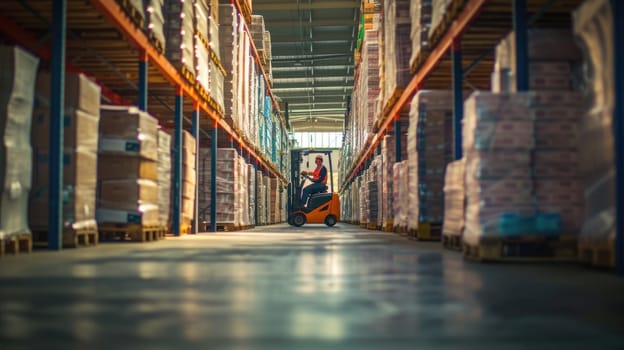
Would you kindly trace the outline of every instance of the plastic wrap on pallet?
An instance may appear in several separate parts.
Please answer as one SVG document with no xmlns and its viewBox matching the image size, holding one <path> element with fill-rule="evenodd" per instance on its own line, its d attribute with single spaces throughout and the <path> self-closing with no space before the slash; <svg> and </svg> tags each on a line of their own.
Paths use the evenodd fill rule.
<svg viewBox="0 0 624 350">
<path fill-rule="evenodd" d="M 95 222 L 98 138 L 100 87 L 82 75 L 70 74 L 66 76 L 65 101 L 63 172 L 63 194 L 66 199 L 63 204 L 63 226 L 77 229 L 95 226 Z M 32 140 L 34 167 L 29 206 L 29 222 L 32 227 L 45 228 L 48 224 L 49 150 L 50 108 L 49 104 L 50 92 L 50 73 L 40 72 L 37 79 L 35 106 L 33 111 Z"/>
<path fill-rule="evenodd" d="M 592 141 L 585 142 L 580 149 L 580 167 L 585 189 L 584 200 L 585 204 L 583 225 L 580 238 L 583 242 L 604 243 L 613 248 L 615 237 L 616 214 L 615 209 L 615 165 L 613 123 L 615 89 L 613 24 L 614 20 L 610 2 L 606 0 L 586 2 L 574 13 L 574 31 L 582 44 L 586 59 L 586 65 L 588 93 L 587 99 L 590 106 L 583 115 L 580 124 L 580 139 Z"/>
<path fill-rule="evenodd" d="M 195 32 L 194 23 L 194 6 L 193 1 L 169 0 L 165 0 L 163 8 L 163 15 L 165 19 L 165 26 L 166 46 L 165 53 L 167 58 L 176 68 L 180 69 L 184 68 L 194 76 L 196 74 L 194 64 L 194 35 L 191 35 Z"/>
<path fill-rule="evenodd" d="M 157 136 L 158 124 L 155 118 L 133 106 L 113 106 L 101 105 L 99 132 L 100 136 L 99 148 L 99 152 L 114 153 L 122 155 L 135 154 L 139 155 L 147 159 L 158 160 L 157 149 Z"/>
<path fill-rule="evenodd" d="M 105 180 L 99 181 L 98 188 L 98 208 L 129 210 L 135 210 L 138 208 L 141 212 L 141 205 L 150 205 L 157 204 L 158 198 L 158 182 L 146 179 L 122 179 L 120 180 Z"/>
<path fill-rule="evenodd" d="M 430 33 L 435 30 L 438 26 L 442 25 L 445 15 L 449 7 L 453 0 L 431 0 L 431 27 Z"/>
<path fill-rule="evenodd" d="M 222 71 L 218 68 L 217 64 L 212 60 L 210 63 L 210 90 L 209 88 L 210 95 L 216 103 L 219 106 L 225 110 L 224 91 L 224 82 L 225 78 Z"/>
<path fill-rule="evenodd" d="M 412 100 L 410 108 L 410 120 L 408 128 L 408 140 L 407 147 L 408 157 L 405 168 L 402 170 L 407 174 L 408 182 L 407 214 L 406 228 L 409 230 L 413 230 L 418 228 L 419 218 L 419 191 L 418 186 L 419 180 L 418 175 L 418 163 L 419 159 L 417 138 L 418 136 L 418 112 L 419 108 L 418 104 L 417 95 Z"/>
<path fill-rule="evenodd" d="M 409 59 L 410 66 L 413 66 L 421 52 L 428 49 L 429 33 L 431 26 L 432 4 L 432 0 L 417 0 L 413 1 L 410 1 L 410 8 L 411 26 L 410 30 L 411 48 L 411 56 Z"/>
<path fill-rule="evenodd" d="M 459 236 L 462 234 L 464 226 L 465 196 L 465 158 L 451 162 L 447 166 L 444 183 L 444 217 L 442 231 L 443 235 Z"/>
<path fill-rule="evenodd" d="M 145 8 L 146 18 L 145 25 L 145 29 L 147 33 L 162 45 L 162 49 L 164 50 L 166 45 L 165 31 L 164 27 L 165 19 L 163 11 L 164 0 L 143 0 L 143 4 Z"/>
<path fill-rule="evenodd" d="M 266 214 L 265 208 L 266 204 L 266 187 L 263 181 L 263 175 L 262 171 L 257 170 L 256 173 L 256 184 L 258 189 L 258 193 L 256 205 L 256 213 L 258 220 L 257 224 L 262 225 L 266 224 L 266 218 L 265 214 Z"/>
<path fill-rule="evenodd" d="M 532 95 L 528 93 L 516 94 L 498 94 L 475 92 L 465 103 L 465 113 L 463 129 L 463 149 L 466 161 L 466 204 L 465 229 L 463 239 L 470 244 L 477 244 L 481 237 L 490 236 L 515 236 L 524 234 L 537 233 L 535 226 L 533 187 L 530 168 L 530 155 L 534 147 L 531 108 Z"/>
<path fill-rule="evenodd" d="M 239 107 L 236 102 L 238 81 L 238 43 L 239 27 L 237 11 L 233 5 L 219 5 L 220 17 L 222 21 L 219 26 L 220 54 L 222 64 L 226 72 L 223 88 L 225 118 L 228 123 L 233 123 L 234 120 L 238 120 Z"/>
<path fill-rule="evenodd" d="M 171 136 L 163 130 L 159 130 L 158 133 L 158 189 L 159 193 L 158 197 L 159 213 L 159 221 L 160 225 L 165 227 L 168 226 L 171 208 L 171 167 Z"/>
<path fill-rule="evenodd" d="M 409 63 L 412 48 L 410 37 L 411 28 L 410 7 L 410 0 L 386 0 L 384 3 L 384 30 L 385 34 L 383 43 L 384 55 L 383 105 L 381 107 L 383 108 L 388 100 L 396 90 L 404 88 L 409 84 L 411 77 Z"/>
</svg>

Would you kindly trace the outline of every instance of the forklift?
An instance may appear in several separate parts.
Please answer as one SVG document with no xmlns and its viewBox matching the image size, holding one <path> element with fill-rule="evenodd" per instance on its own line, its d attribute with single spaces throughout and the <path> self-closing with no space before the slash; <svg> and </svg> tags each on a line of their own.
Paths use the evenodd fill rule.
<svg viewBox="0 0 624 350">
<path fill-rule="evenodd" d="M 332 150 L 299 149 L 291 150 L 291 164 L 290 183 L 288 186 L 288 223 L 293 226 L 300 227 L 307 223 L 312 224 L 325 224 L 330 227 L 334 226 L 340 219 L 340 203 L 338 194 L 334 193 L 333 172 L 331 156 Z M 323 154 L 328 161 L 329 166 L 327 176 L 329 177 L 332 193 L 327 186 L 319 192 L 312 193 L 306 206 L 301 199 L 303 189 L 309 177 L 300 169 L 306 156 Z M 306 160 L 306 168 L 310 169 L 309 160 Z"/>
</svg>

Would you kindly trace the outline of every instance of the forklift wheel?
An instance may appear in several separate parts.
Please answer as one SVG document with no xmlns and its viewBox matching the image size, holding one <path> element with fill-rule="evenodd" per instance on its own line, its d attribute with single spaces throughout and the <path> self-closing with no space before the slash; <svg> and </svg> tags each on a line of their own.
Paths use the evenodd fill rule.
<svg viewBox="0 0 624 350">
<path fill-rule="evenodd" d="M 331 227 L 335 225 L 337 221 L 335 216 L 334 215 L 330 215 L 325 218 L 325 224 L 329 227 Z"/>
<path fill-rule="evenodd" d="M 299 227 L 300 227 L 305 224 L 306 220 L 306 219 L 305 215 L 301 213 L 298 213 L 294 215 L 291 220 L 292 221 L 294 226 Z"/>
</svg>

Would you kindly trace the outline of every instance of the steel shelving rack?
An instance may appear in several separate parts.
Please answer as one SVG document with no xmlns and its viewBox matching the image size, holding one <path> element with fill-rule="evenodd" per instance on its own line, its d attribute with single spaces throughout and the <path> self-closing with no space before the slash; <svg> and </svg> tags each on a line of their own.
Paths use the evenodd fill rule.
<svg viewBox="0 0 624 350">
<path fill-rule="evenodd" d="M 353 163 L 348 167 L 339 191 L 344 192 L 352 183 L 354 179 L 367 169 L 375 153 L 379 151 L 382 138 L 393 130 L 396 135 L 397 158 L 400 162 L 400 144 L 401 124 L 399 120 L 400 113 L 408 108 L 412 98 L 420 89 L 445 89 L 453 91 L 453 129 L 454 142 L 453 147 L 455 160 L 462 157 L 461 143 L 461 123 L 463 116 L 463 90 L 468 76 L 474 72 L 472 88 L 488 89 L 489 74 L 492 70 L 494 47 L 512 28 L 515 32 L 516 48 L 516 86 L 518 91 L 527 91 L 529 86 L 528 57 L 528 28 L 543 19 L 555 24 L 569 22 L 569 13 L 581 4 L 582 0 L 565 1 L 551 0 L 474 0 L 456 1 L 460 10 L 448 21 L 446 29 L 438 40 L 419 59 L 410 82 L 396 102 L 385 104 L 383 117 L 378 120 L 374 134 L 369 136 L 361 150 L 355 155 Z M 613 119 L 615 142 L 616 194 L 616 236 L 616 269 L 619 275 L 624 275 L 624 211 L 624 22 L 616 19 L 624 18 L 624 2 L 617 0 L 610 0 L 614 18 L 615 105 Z M 544 15 L 549 11 L 557 14 L 546 19 Z"/>
<path fill-rule="evenodd" d="M 114 104 L 130 104 L 135 101 L 139 108 L 151 112 L 164 126 L 173 127 L 173 228 L 173 234 L 180 234 L 181 184 L 182 170 L 182 132 L 185 120 L 184 111 L 191 111 L 190 129 L 199 146 L 201 133 L 211 138 L 212 159 L 212 203 L 216 203 L 216 147 L 236 147 L 242 155 L 259 170 L 270 176 L 279 178 L 284 184 L 288 181 L 278 168 L 254 145 L 228 124 L 209 98 L 198 93 L 193 86 L 156 47 L 144 32 L 125 13 L 117 0 L 86 0 L 19 1 L 15 0 L 0 3 L 0 36 L 9 42 L 20 45 L 36 55 L 49 66 L 51 73 L 51 88 L 50 168 L 49 249 L 60 250 L 62 246 L 62 150 L 63 130 L 62 125 L 65 72 L 82 72 L 93 78 L 101 85 L 103 98 Z M 282 128 L 286 129 L 285 121 L 270 87 L 269 80 L 262 66 L 259 54 L 252 40 L 251 51 L 266 83 L 266 93 L 270 96 Z M 211 231 L 216 231 L 216 206 L 211 205 Z M 242 18 L 241 4 L 236 0 L 232 0 Z M 199 228 L 195 214 L 194 232 Z M 247 24 L 244 29 L 250 34 Z"/>
</svg>

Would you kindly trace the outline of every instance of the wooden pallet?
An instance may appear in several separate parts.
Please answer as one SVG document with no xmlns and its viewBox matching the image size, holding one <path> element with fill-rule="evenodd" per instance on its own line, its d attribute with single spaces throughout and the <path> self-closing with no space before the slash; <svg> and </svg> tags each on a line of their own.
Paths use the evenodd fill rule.
<svg viewBox="0 0 624 350">
<path fill-rule="evenodd" d="M 134 7 L 130 0 L 116 0 L 118 4 L 129 19 L 139 28 L 144 28 L 145 24 L 145 20 L 140 10 Z"/>
<path fill-rule="evenodd" d="M 432 223 L 422 222 L 418 224 L 418 228 L 414 229 L 415 228 L 408 229 L 408 236 L 413 239 L 421 241 L 440 241 L 442 238 L 442 223 Z"/>
<path fill-rule="evenodd" d="M 366 229 L 368 225 L 368 223 L 366 222 L 361 222 L 359 225 L 360 227 Z"/>
<path fill-rule="evenodd" d="M 377 223 L 375 222 L 371 222 L 367 224 L 366 228 L 369 230 L 376 230 L 377 228 Z"/>
<path fill-rule="evenodd" d="M 79 229 L 68 228 L 64 228 L 62 234 L 62 239 L 63 247 L 68 248 L 77 248 L 83 246 L 85 247 L 97 245 L 99 240 L 98 226 L 91 226 Z M 42 245 L 47 245 L 48 239 L 48 228 L 33 228 L 32 231 L 33 241 L 37 246 Z"/>
<path fill-rule="evenodd" d="M 150 40 L 150 41 L 158 53 L 162 55 L 165 53 L 165 47 L 164 43 L 159 40 L 151 30 L 147 34 Z"/>
<path fill-rule="evenodd" d="M 10 253 L 17 256 L 21 252 L 25 252 L 29 253 L 32 252 L 32 235 L 29 233 L 22 233 L 20 234 L 13 234 L 6 237 L 0 240 L 0 258 L 4 257 L 5 253 Z"/>
<path fill-rule="evenodd" d="M 442 233 L 442 243 L 444 248 L 451 250 L 458 251 L 462 252 L 462 236 L 460 235 Z"/>
<path fill-rule="evenodd" d="M 380 229 L 384 232 L 394 232 L 393 220 L 386 220 Z"/>
<path fill-rule="evenodd" d="M 165 238 L 166 229 L 159 225 L 148 225 L 146 226 L 138 224 L 122 224 L 108 223 L 99 225 L 99 232 L 100 242 L 107 241 L 134 241 L 139 242 L 154 241 Z"/>
<path fill-rule="evenodd" d="M 461 0 L 452 0 L 447 6 L 442 19 L 435 28 L 431 28 L 429 34 L 429 47 L 436 47 L 441 39 L 450 27 L 455 19 L 462 9 L 465 1 Z"/>
<path fill-rule="evenodd" d="M 602 268 L 615 269 L 615 239 L 613 238 L 597 241 L 579 240 L 578 245 L 578 258 L 581 263 L 596 267 Z"/>
<path fill-rule="evenodd" d="M 487 237 L 481 238 L 477 244 L 462 243 L 463 253 L 464 258 L 468 260 L 479 261 L 529 262 L 569 262 L 576 261 L 577 257 L 577 241 L 576 236 L 570 235 L 563 235 L 559 237 L 551 237 L 540 235 L 527 236 L 514 238 L 496 237 Z"/>
</svg>

